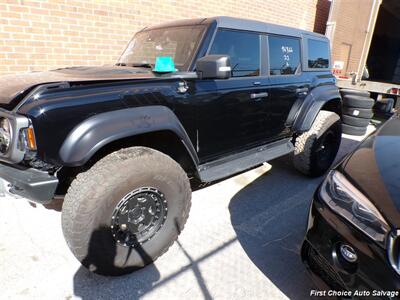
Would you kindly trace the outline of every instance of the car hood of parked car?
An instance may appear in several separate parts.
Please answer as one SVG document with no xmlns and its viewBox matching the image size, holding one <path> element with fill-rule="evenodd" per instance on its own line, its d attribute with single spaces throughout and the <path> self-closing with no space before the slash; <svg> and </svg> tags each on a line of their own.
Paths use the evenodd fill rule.
<svg viewBox="0 0 400 300">
<path fill-rule="evenodd" d="M 148 69 L 118 66 L 111 66 L 91 67 L 84 66 L 80 67 L 75 67 L 58 69 L 44 72 L 33 72 L 14 75 L 7 75 L 0 77 L 0 104 L 9 104 L 15 97 L 28 91 L 33 87 L 41 84 L 59 82 L 82 82 L 101 81 L 120 80 L 139 79 L 154 78 L 155 74 Z"/>
<path fill-rule="evenodd" d="M 400 228 L 400 115 L 395 115 L 373 134 L 366 138 L 354 152 L 343 163 L 340 167 L 348 178 L 359 190 L 363 192 L 382 214 L 393 228 Z"/>
</svg>

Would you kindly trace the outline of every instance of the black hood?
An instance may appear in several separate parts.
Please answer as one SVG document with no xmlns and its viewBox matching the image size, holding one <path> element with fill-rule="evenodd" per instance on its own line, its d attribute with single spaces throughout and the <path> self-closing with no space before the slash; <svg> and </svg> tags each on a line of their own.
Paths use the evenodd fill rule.
<svg viewBox="0 0 400 300">
<path fill-rule="evenodd" d="M 24 93 L 33 87 L 44 83 L 63 82 L 87 82 L 100 81 L 121 80 L 136 79 L 155 78 L 154 74 L 149 70 L 138 68 L 114 66 L 104 66 L 100 67 L 75 67 L 59 69 L 43 72 L 34 72 L 15 75 L 8 75 L 0 77 L 0 104 L 8 104 L 17 96 Z"/>
<path fill-rule="evenodd" d="M 388 121 L 376 132 L 363 141 L 357 149 L 348 159 L 344 161 L 341 167 L 342 170 L 352 183 L 364 193 L 382 214 L 393 228 L 400 228 L 400 119 L 398 114 Z"/>
</svg>

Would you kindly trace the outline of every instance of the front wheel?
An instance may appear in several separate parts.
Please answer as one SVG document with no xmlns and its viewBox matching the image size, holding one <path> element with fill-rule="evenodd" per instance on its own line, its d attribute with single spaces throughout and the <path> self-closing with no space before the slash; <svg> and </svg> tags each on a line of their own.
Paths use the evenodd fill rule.
<svg viewBox="0 0 400 300">
<path fill-rule="evenodd" d="M 317 116 L 310 130 L 297 137 L 295 141 L 295 147 L 293 161 L 295 168 L 304 174 L 315 177 L 324 174 L 329 169 L 335 158 L 339 148 L 341 140 L 341 122 L 340 118 L 336 113 L 328 111 L 320 111 Z"/>
<path fill-rule="evenodd" d="M 184 171 L 176 162 L 166 155 L 153 149 L 141 147 L 132 147 L 117 151 L 103 158 L 87 171 L 78 175 L 72 183 L 64 200 L 62 214 L 62 228 L 67 243 L 75 257 L 86 267 L 93 272 L 104 275 L 120 275 L 132 272 L 151 263 L 168 250 L 181 232 L 188 217 L 191 201 L 191 191 L 188 177 Z"/>
</svg>

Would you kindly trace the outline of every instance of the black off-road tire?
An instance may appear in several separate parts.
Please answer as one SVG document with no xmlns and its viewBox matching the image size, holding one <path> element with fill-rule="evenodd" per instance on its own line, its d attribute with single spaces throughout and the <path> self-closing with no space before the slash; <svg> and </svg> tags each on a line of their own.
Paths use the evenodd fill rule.
<svg viewBox="0 0 400 300">
<path fill-rule="evenodd" d="M 191 203 L 191 190 L 188 177 L 183 169 L 170 157 L 153 149 L 142 147 L 133 147 L 120 150 L 110 154 L 100 160 L 87 171 L 79 174 L 72 183 L 64 200 L 62 212 L 62 228 L 67 244 L 77 259 L 88 269 L 98 274 L 116 276 L 132 272 L 151 263 L 168 250 L 183 229 L 189 214 Z M 163 224 L 150 239 L 131 247 L 122 244 L 114 238 L 111 228 L 112 217 L 118 204 L 132 191 L 145 189 L 149 187 L 153 188 L 161 192 L 166 201 L 163 201 L 167 207 Z"/>
<path fill-rule="evenodd" d="M 350 89 L 341 89 L 340 91 L 344 97 L 344 95 L 353 95 L 360 96 L 368 98 L 370 97 L 370 93 L 367 91 L 358 90 Z"/>
<path fill-rule="evenodd" d="M 342 113 L 345 115 L 361 118 L 367 119 L 371 119 L 373 116 L 373 110 L 371 109 L 356 108 L 352 107 L 343 106 L 342 109 Z"/>
<path fill-rule="evenodd" d="M 345 124 L 342 124 L 342 130 L 344 134 L 352 135 L 357 136 L 362 136 L 366 133 L 367 129 L 367 127 L 366 126 L 362 127 L 353 126 Z"/>
<path fill-rule="evenodd" d="M 295 168 L 303 174 L 314 177 L 322 175 L 329 169 L 335 158 L 339 148 L 341 140 L 341 122 L 340 118 L 336 113 L 328 111 L 320 111 L 317 116 L 310 130 L 297 137 L 295 141 L 295 147 L 293 161 Z"/>
<path fill-rule="evenodd" d="M 369 123 L 370 120 L 368 119 L 356 117 L 344 115 L 342 115 L 343 124 L 359 127 L 367 127 Z"/>
<path fill-rule="evenodd" d="M 349 95 L 345 95 L 343 98 L 343 105 L 348 107 L 363 108 L 367 109 L 371 109 L 375 103 L 375 102 L 372 98 L 362 97 L 364 96 Z"/>
</svg>

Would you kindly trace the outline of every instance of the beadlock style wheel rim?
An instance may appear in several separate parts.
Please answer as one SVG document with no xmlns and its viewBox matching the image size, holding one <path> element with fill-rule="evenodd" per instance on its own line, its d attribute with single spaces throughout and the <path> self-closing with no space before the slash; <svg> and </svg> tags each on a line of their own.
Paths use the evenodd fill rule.
<svg viewBox="0 0 400 300">
<path fill-rule="evenodd" d="M 132 191 L 123 197 L 116 206 L 112 214 L 111 227 L 112 234 L 117 243 L 127 247 L 135 247 L 151 239 L 162 227 L 167 217 L 167 210 L 168 212 L 167 202 L 163 193 L 156 188 L 148 187 L 143 187 Z"/>
</svg>

